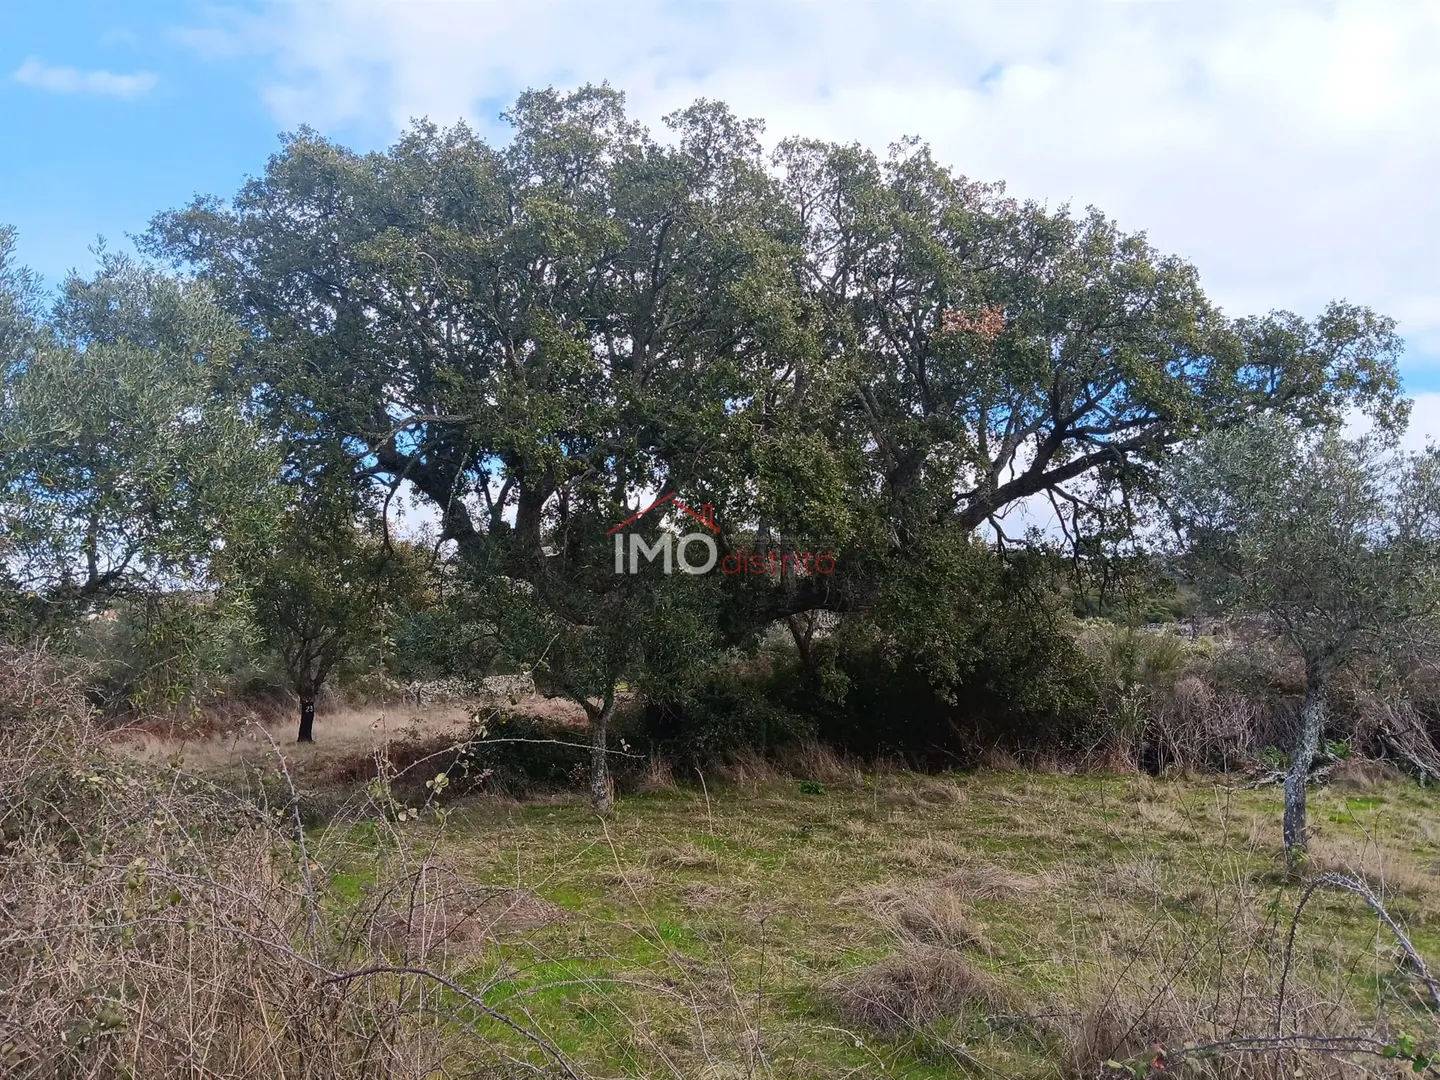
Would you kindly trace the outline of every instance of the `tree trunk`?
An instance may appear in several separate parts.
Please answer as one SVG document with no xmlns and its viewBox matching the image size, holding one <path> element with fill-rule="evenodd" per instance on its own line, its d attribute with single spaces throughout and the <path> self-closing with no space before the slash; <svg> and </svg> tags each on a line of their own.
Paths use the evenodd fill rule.
<svg viewBox="0 0 1440 1080">
<path fill-rule="evenodd" d="M 599 814 L 609 814 L 613 808 L 613 796 L 608 761 L 607 737 L 609 724 L 614 708 L 614 692 L 612 688 L 606 692 L 602 705 L 597 708 L 587 701 L 586 708 L 590 723 L 591 745 L 590 788 L 593 809 Z"/>
<path fill-rule="evenodd" d="M 795 615 L 788 615 L 786 621 L 802 665 L 802 670 L 808 678 L 814 679 L 815 673 L 811 645 L 818 617 L 814 611 L 805 612 L 803 629 L 799 617 Z"/>
<path fill-rule="evenodd" d="M 1307 847 L 1307 821 L 1306 784 L 1311 766 L 1317 753 L 1324 726 L 1325 710 L 1323 682 L 1318 672 L 1310 671 L 1307 675 L 1307 686 L 1300 712 L 1301 728 L 1297 743 L 1294 749 L 1284 785 L 1285 799 L 1283 825 L 1283 837 L 1288 869 L 1293 873 L 1297 871 Z"/>
<path fill-rule="evenodd" d="M 300 715 L 299 730 L 297 743 L 313 743 L 313 726 L 315 714 L 315 702 L 311 700 L 302 700 L 300 704 Z"/>
</svg>

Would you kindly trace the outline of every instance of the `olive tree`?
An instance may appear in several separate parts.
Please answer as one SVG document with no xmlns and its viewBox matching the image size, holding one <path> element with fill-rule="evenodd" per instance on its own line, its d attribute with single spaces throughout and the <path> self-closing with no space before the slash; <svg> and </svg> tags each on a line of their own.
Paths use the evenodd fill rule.
<svg viewBox="0 0 1440 1080">
<path fill-rule="evenodd" d="M 1366 658 L 1383 658 L 1420 637 L 1434 638 L 1440 558 L 1440 478 L 1435 452 L 1406 456 L 1378 436 L 1347 439 L 1334 428 L 1309 429 L 1274 419 L 1213 435 L 1176 457 L 1171 472 L 1176 526 L 1183 542 L 1182 565 L 1210 608 L 1224 616 L 1260 618 L 1304 665 L 1305 683 L 1299 729 L 1285 780 L 1284 845 L 1292 869 L 1306 848 L 1306 783 L 1326 722 L 1326 694 L 1337 671 Z"/>
<path fill-rule="evenodd" d="M 279 461 L 252 421 L 244 395 L 227 391 L 224 377 L 240 341 L 233 321 L 212 303 L 208 288 L 102 252 L 99 270 L 91 277 L 70 276 L 49 312 L 42 311 L 31 280 L 7 271 L 8 246 L 0 233 L 0 298 L 0 353 L 0 543 L 16 586 L 39 599 L 51 619 L 129 592 L 205 584 L 211 561 L 225 539 L 262 520 Z"/>
<path fill-rule="evenodd" d="M 593 809 L 602 814 L 612 809 L 609 733 L 622 685 L 636 693 L 675 692 L 716 657 L 719 645 L 720 575 L 685 573 L 678 559 L 631 557 L 625 532 L 607 538 L 604 522 L 614 523 L 629 515 L 622 510 L 607 514 L 605 492 L 598 488 L 589 499 L 577 496 L 564 501 L 546 531 L 547 551 L 540 564 L 523 576 L 497 575 L 472 566 L 469 579 L 498 638 L 498 655 L 533 672 L 539 690 L 580 704 L 587 714 L 590 742 L 589 784 Z M 652 519 L 634 528 L 652 550 L 675 541 L 674 523 Z"/>
</svg>

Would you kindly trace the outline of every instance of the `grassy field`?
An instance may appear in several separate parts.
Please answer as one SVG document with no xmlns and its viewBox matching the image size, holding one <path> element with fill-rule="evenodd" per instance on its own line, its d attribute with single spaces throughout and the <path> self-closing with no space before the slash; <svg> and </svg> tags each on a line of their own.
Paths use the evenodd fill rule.
<svg viewBox="0 0 1440 1080">
<path fill-rule="evenodd" d="M 1240 1035 L 1311 1034 L 1433 1037 L 1420 982 L 1405 968 L 1392 936 L 1356 896 L 1323 890 L 1305 908 L 1288 969 L 1283 962 L 1299 890 L 1279 875 L 1279 789 L 1244 790 L 1234 779 L 988 772 L 942 776 L 855 770 L 818 751 L 790 778 L 757 763 L 678 787 L 659 776 L 650 793 L 621 797 L 611 820 L 597 819 L 576 795 L 526 802 L 479 798 L 455 800 L 443 817 L 347 826 L 343 838 L 316 829 L 316 857 L 338 909 L 363 901 L 386 914 L 395 957 L 436 968 L 522 1029 L 481 1017 L 481 1030 L 519 1062 L 548 1063 L 536 1037 L 563 1053 L 575 1075 L 661 1077 L 1101 1076 L 1108 1060 L 1144 1060 L 1155 1042 L 1172 1049 Z M 1435 796 L 1408 782 L 1353 775 L 1312 795 L 1312 869 L 1362 872 L 1424 955 L 1440 958 L 1440 819 Z M 1389 1075 L 1395 1063 L 1264 1053 L 1205 1065 L 1218 1076 Z M 377 896 L 372 882 L 392 878 L 398 832 L 412 861 L 411 896 Z M 418 889 L 430 898 L 419 921 L 407 921 Z"/>
</svg>

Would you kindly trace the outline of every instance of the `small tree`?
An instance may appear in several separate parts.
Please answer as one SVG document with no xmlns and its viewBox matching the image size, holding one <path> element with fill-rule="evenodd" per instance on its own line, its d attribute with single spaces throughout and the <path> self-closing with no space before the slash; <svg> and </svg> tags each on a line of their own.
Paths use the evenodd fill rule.
<svg viewBox="0 0 1440 1080">
<path fill-rule="evenodd" d="M 363 652 L 383 644 L 395 609 L 420 583 L 421 572 L 406 547 L 387 544 L 379 528 L 355 514 L 352 503 L 317 489 L 306 493 L 280 516 L 268 545 L 238 552 L 229 561 L 229 587 L 245 593 L 262 636 L 278 652 L 289 687 L 299 700 L 298 743 L 312 742 L 316 699 L 332 674 Z"/>
<path fill-rule="evenodd" d="M 1334 429 L 1311 431 L 1271 419 L 1211 437 L 1178 459 L 1172 470 L 1177 532 L 1183 539 L 1183 564 L 1208 607 L 1223 615 L 1260 617 L 1304 664 L 1305 680 L 1299 731 L 1286 776 L 1283 836 L 1289 866 L 1295 870 L 1306 847 L 1306 783 L 1326 722 L 1326 692 L 1336 672 L 1364 658 L 1384 659 L 1405 643 L 1434 630 L 1437 565 L 1437 516 L 1440 506 L 1436 452 L 1406 457 L 1376 438 L 1345 439 Z"/>
<path fill-rule="evenodd" d="M 713 575 L 663 572 L 664 563 L 635 560 L 634 573 L 617 571 L 614 541 L 604 533 L 604 523 L 624 516 L 624 510 L 609 515 L 571 503 L 548 536 L 551 542 L 526 566 L 524 577 L 487 573 L 483 567 L 472 567 L 471 581 L 488 621 L 497 635 L 499 656 L 533 670 L 541 691 L 579 703 L 587 714 L 591 750 L 589 780 L 593 809 L 608 814 L 614 805 L 609 766 L 609 732 L 622 684 L 637 692 L 670 691 L 718 655 L 719 584 Z"/>
</svg>

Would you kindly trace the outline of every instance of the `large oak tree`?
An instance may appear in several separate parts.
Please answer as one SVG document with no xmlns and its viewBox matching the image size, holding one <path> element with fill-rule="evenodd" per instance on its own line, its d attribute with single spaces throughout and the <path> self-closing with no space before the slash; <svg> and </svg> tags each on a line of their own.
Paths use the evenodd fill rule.
<svg viewBox="0 0 1440 1080">
<path fill-rule="evenodd" d="M 294 468 L 343 446 L 356 474 L 394 492 L 411 486 L 436 509 L 468 566 L 534 587 L 565 574 L 558 535 L 581 521 L 598 531 L 661 491 L 716 505 L 722 549 L 834 552 L 836 574 L 728 577 L 718 622 L 734 642 L 783 617 L 864 606 L 896 561 L 921 557 L 937 531 L 972 533 L 1028 498 L 1049 497 L 1075 527 L 1120 514 L 1153 492 L 1157 468 L 1175 444 L 1270 411 L 1320 423 L 1358 404 L 1389 425 L 1402 416 L 1392 323 L 1364 309 L 1336 303 L 1312 321 L 1286 313 L 1230 319 L 1204 297 L 1195 269 L 1096 213 L 1050 210 L 956 175 L 912 142 L 881 158 L 862 148 L 792 139 L 767 158 L 756 124 L 704 100 L 668 118 L 668 138 L 656 139 L 627 118 L 619 93 L 593 85 L 573 92 L 527 91 L 509 112 L 512 140 L 493 146 L 466 128 L 418 123 L 386 152 L 359 155 L 303 129 L 229 202 L 207 197 L 155 220 L 149 249 L 198 269 L 249 334 L 238 371 L 286 441 Z"/>
<path fill-rule="evenodd" d="M 1231 320 L 1204 297 L 1194 268 L 1093 212 L 1051 211 L 957 176 L 912 142 L 882 159 L 859 147 L 790 140 L 767 162 L 755 124 L 704 101 L 670 118 L 671 141 L 658 142 L 627 119 L 619 93 L 590 86 L 570 94 L 528 91 L 510 112 L 511 143 L 493 147 L 466 129 L 419 124 L 387 152 L 360 156 L 303 130 L 229 204 L 210 198 L 156 219 L 151 247 L 200 268 L 251 333 L 246 369 L 302 452 L 307 441 L 349 440 L 358 466 L 390 484 L 407 479 L 443 512 L 446 535 L 460 543 L 540 550 L 546 513 L 572 484 L 602 476 L 618 508 L 642 489 L 685 488 L 716 501 L 726 519 L 778 544 L 823 533 L 830 544 L 905 543 L 913 530 L 939 524 L 972 530 L 1026 497 L 1054 492 L 1073 508 L 1076 486 L 1100 479 L 1135 491 L 1176 442 L 1268 409 L 1320 421 L 1358 403 L 1390 423 L 1400 404 L 1391 321 L 1339 302 L 1311 321 L 1286 313 Z M 796 589 L 781 603 L 795 609 L 844 601 L 841 595 Z"/>
</svg>

